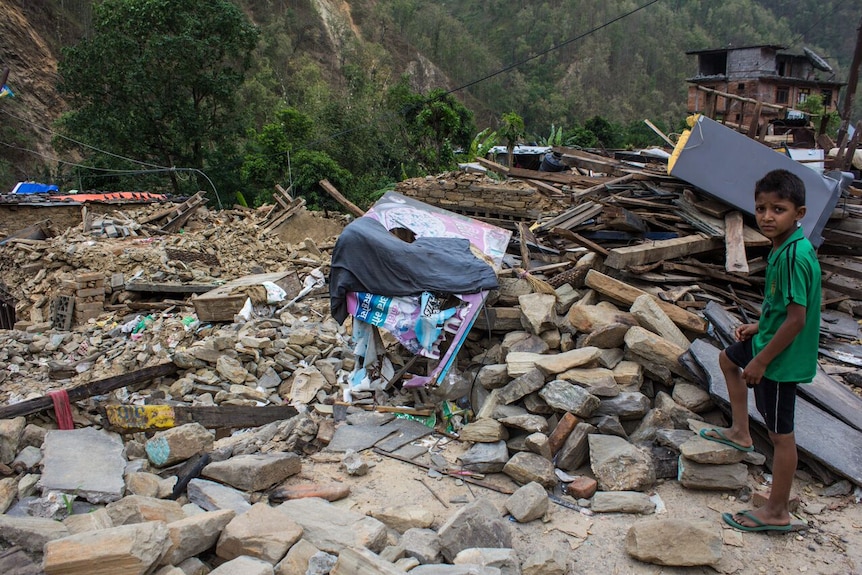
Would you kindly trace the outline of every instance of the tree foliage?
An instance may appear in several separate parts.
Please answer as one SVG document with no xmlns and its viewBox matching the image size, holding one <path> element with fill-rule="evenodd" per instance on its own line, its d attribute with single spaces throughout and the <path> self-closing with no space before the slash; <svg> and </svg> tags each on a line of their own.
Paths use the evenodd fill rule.
<svg viewBox="0 0 862 575">
<path fill-rule="evenodd" d="M 211 0 L 203 3 L 192 0 L 106 0 L 94 6 L 94 33 L 65 51 L 59 65 L 60 87 L 72 110 L 63 116 L 61 126 L 68 135 L 123 156 L 160 166 L 206 169 L 208 157 L 221 146 L 231 146 L 244 130 L 244 116 L 236 96 L 237 88 L 242 84 L 249 56 L 257 40 L 257 32 L 236 5 L 227 0 Z M 93 162 L 107 166 L 120 167 L 114 156 L 93 157 Z M 182 191 L 179 180 L 173 177 L 174 191 Z"/>
</svg>

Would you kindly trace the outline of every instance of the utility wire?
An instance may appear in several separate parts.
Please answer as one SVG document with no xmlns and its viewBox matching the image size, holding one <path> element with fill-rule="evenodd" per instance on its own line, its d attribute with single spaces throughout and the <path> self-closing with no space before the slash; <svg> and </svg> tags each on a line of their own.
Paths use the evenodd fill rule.
<svg viewBox="0 0 862 575">
<path fill-rule="evenodd" d="M 788 46 L 788 48 L 794 48 L 807 34 L 835 12 L 841 6 L 846 3 L 846 0 L 843 1 L 839 0 L 835 4 L 829 11 L 813 23 L 809 28 L 798 34 L 792 42 Z"/>
<path fill-rule="evenodd" d="M 28 124 L 38 129 L 46 132 L 52 135 L 69 141 L 81 146 L 101 153 L 109 156 L 136 164 L 152 168 L 159 168 L 168 169 L 164 166 L 156 165 L 136 160 L 113 153 L 79 141 L 39 125 L 26 119 L 13 114 L 7 110 L 0 108 L 1 112 L 15 119 Z"/>
</svg>

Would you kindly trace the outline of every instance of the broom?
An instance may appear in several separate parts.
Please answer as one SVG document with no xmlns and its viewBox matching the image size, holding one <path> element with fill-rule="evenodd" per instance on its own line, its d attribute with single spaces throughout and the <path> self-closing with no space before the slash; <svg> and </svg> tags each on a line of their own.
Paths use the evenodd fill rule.
<svg viewBox="0 0 862 575">
<path fill-rule="evenodd" d="M 518 278 L 526 279 L 529 283 L 534 292 L 557 296 L 555 289 L 545 281 L 532 275 L 522 268 L 514 268 L 514 271 Z"/>
</svg>

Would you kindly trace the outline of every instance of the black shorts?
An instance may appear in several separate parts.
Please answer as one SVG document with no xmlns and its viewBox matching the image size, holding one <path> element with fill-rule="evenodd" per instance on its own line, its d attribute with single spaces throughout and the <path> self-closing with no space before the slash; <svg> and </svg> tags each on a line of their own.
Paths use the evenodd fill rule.
<svg viewBox="0 0 862 575">
<path fill-rule="evenodd" d="M 779 434 L 788 434 L 793 432 L 794 428 L 796 389 L 797 383 L 777 382 L 764 377 L 759 384 L 747 386 L 753 388 L 756 406 L 763 418 L 769 431 Z M 736 342 L 725 349 L 725 355 L 735 364 L 743 370 L 753 358 L 753 352 L 751 339 Z"/>
</svg>

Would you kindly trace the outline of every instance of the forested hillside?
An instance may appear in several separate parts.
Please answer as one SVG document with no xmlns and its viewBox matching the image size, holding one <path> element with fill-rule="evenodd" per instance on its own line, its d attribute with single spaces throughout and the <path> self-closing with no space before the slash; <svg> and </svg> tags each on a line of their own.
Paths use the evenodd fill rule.
<svg viewBox="0 0 862 575">
<path fill-rule="evenodd" d="M 548 138 L 553 125 L 560 140 L 576 145 L 630 146 L 651 143 L 655 137 L 641 122 L 645 117 L 672 133 L 685 117 L 686 78 L 694 74 L 696 60 L 685 51 L 731 45 L 776 43 L 797 51 L 810 46 L 829 61 L 841 81 L 846 79 L 860 16 L 858 3 L 851 0 L 545 0 L 352 0 L 213 0 L 204 12 L 190 0 L 10 0 L 0 5 L 0 65 L 12 68 L 9 83 L 16 96 L 0 100 L 0 190 L 22 179 L 53 180 L 64 188 L 218 190 L 225 201 L 264 202 L 275 183 L 289 182 L 313 204 L 320 203 L 315 181 L 326 176 L 360 204 L 371 201 L 378 190 L 402 178 L 443 170 L 493 141 L 473 138 L 484 128 L 497 131 L 497 144 L 509 138 L 537 141 Z"/>
</svg>

